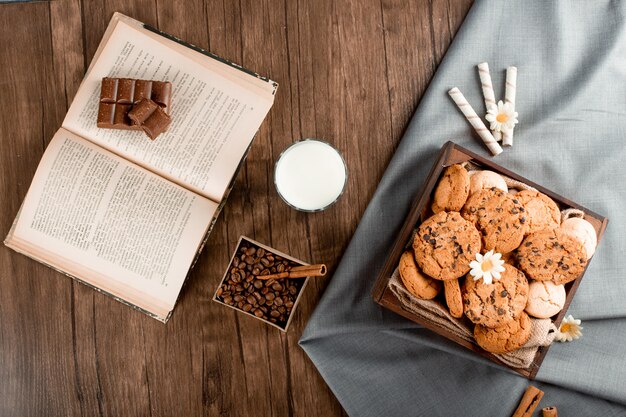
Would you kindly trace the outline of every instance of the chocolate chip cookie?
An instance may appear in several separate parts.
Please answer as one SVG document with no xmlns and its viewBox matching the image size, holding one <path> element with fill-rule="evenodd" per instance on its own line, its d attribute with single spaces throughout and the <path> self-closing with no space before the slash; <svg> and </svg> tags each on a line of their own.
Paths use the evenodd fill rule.
<svg viewBox="0 0 626 417">
<path fill-rule="evenodd" d="M 461 318 L 463 315 L 463 307 L 461 291 L 459 282 L 458 278 L 453 280 L 447 280 L 443 281 L 444 285 L 444 292 L 446 303 L 449 309 L 451 316 L 457 318 Z"/>
<path fill-rule="evenodd" d="M 584 270 L 587 262 L 587 256 L 583 244 L 579 241 L 565 233 L 560 229 L 547 229 L 527 235 L 518 250 L 518 261 L 520 267 L 530 278 L 541 281 L 551 280 L 558 285 L 567 283 L 579 277 Z"/>
<path fill-rule="evenodd" d="M 441 282 L 428 277 L 419 270 L 415 262 L 414 257 L 412 252 L 408 251 L 401 256 L 398 268 L 400 276 L 407 290 L 420 299 L 432 299 L 438 294 L 441 288 Z"/>
<path fill-rule="evenodd" d="M 558 227 L 561 222 L 561 216 L 560 209 L 554 201 L 546 195 L 535 190 L 524 190 L 517 193 L 515 196 L 525 208 L 527 216 L 527 234 L 533 233 L 544 229 Z"/>
<path fill-rule="evenodd" d="M 493 250 L 504 254 L 512 251 L 519 246 L 525 234 L 527 219 L 524 207 L 516 197 L 494 187 L 490 189 L 478 191 L 470 196 L 463 208 L 461 213 L 464 218 L 472 223 L 482 234 L 483 251 Z"/>
<path fill-rule="evenodd" d="M 496 328 L 491 328 L 480 325 L 475 326 L 474 331 L 474 337 L 479 346 L 485 350 L 492 353 L 499 354 L 511 352 L 520 348 L 527 342 L 531 334 L 531 320 L 528 315 L 522 312 L 516 320 L 511 321 L 504 325 Z"/>
<path fill-rule="evenodd" d="M 485 284 L 482 279 L 475 280 L 470 274 L 466 278 L 462 290 L 465 315 L 473 322 L 491 328 L 502 326 L 517 319 L 527 304 L 529 285 L 525 275 L 518 269 L 508 264 L 504 264 L 505 271 L 501 273 L 501 280 L 495 280 L 490 284 Z"/>
<path fill-rule="evenodd" d="M 480 234 L 471 223 L 463 219 L 458 212 L 440 212 L 430 217 L 421 224 L 414 238 L 413 247 L 417 263 L 424 273 L 433 278 L 440 280 L 456 279 L 467 273 L 470 269 L 469 263 L 481 249 L 481 243 Z"/>
<path fill-rule="evenodd" d="M 433 197 L 432 212 L 437 213 L 443 211 L 459 211 L 465 203 L 469 194 L 470 186 L 470 179 L 468 171 L 462 165 L 456 164 L 448 167 L 439 181 Z"/>
</svg>

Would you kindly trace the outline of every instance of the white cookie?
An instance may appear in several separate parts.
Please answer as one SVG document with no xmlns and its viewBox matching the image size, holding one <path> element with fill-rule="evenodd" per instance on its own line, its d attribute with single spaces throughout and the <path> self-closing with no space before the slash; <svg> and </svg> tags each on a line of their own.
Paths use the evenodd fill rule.
<svg viewBox="0 0 626 417">
<path fill-rule="evenodd" d="M 562 231 L 583 243 L 587 254 L 587 259 L 591 258 L 595 251 L 597 244 L 597 236 L 594 227 L 587 221 L 583 219 L 575 217 L 572 217 L 565 220 L 561 225 Z"/>
<path fill-rule="evenodd" d="M 525 310 L 529 315 L 538 318 L 549 318 L 561 311 L 565 303 L 566 297 L 566 293 L 563 285 L 557 285 L 550 281 L 531 281 L 529 287 L 529 291 L 527 303 Z"/>
<path fill-rule="evenodd" d="M 470 195 L 474 193 L 483 189 L 489 189 L 494 187 L 503 191 L 507 193 L 508 189 L 504 179 L 498 174 L 492 171 L 472 171 L 470 179 Z"/>
</svg>

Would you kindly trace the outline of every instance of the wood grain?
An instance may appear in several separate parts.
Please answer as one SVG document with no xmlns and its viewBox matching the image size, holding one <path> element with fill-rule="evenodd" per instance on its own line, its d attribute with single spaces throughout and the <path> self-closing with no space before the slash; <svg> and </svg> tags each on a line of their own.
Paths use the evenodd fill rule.
<svg viewBox="0 0 626 417">
<path fill-rule="evenodd" d="M 0 188 L 0 235 L 5 237 L 25 195 L 45 147 L 59 127 L 113 12 L 120 11 L 268 76 L 281 83 L 275 104 L 259 133 L 226 206 L 167 326 L 162 324 L 1 246 L 0 255 L 0 416 L 19 416 L 150 416 L 191 415 L 340 416 L 346 413 L 297 343 L 387 165 L 413 111 L 469 7 L 470 1 L 334 0 L 190 0 L 183 3 L 152 0 L 57 1 L 0 5 Z M 331 273 L 310 283 L 287 335 L 210 301 L 237 240 L 242 233 L 308 262 L 326 262 Z M 297 138 L 318 137 L 333 143 L 345 156 L 350 174 L 346 192 L 336 205 L 322 213 L 304 214 L 288 208 L 279 198 L 271 183 L 274 163 L 282 149 Z"/>
</svg>

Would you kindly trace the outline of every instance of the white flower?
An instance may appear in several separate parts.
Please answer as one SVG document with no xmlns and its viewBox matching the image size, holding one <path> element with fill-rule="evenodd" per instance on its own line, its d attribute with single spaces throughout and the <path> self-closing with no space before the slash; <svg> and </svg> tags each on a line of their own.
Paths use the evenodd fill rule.
<svg viewBox="0 0 626 417">
<path fill-rule="evenodd" d="M 576 319 L 571 315 L 570 315 L 564 319 L 555 334 L 555 339 L 560 342 L 569 342 L 582 336 L 582 332 L 580 331 L 584 328 L 580 325 L 582 320 Z"/>
<path fill-rule="evenodd" d="M 518 122 L 517 118 L 518 114 L 510 103 L 504 103 L 500 100 L 496 106 L 494 105 L 489 106 L 488 111 L 485 117 L 488 122 L 490 122 L 490 130 L 495 131 L 503 132 L 506 130 L 511 130 Z"/>
<path fill-rule="evenodd" d="M 501 254 L 491 250 L 484 255 L 477 253 L 476 256 L 476 260 L 470 262 L 470 274 L 475 281 L 481 278 L 485 284 L 491 284 L 493 279 L 500 280 L 502 271 L 503 273 L 505 269 L 503 265 L 505 261 L 501 260 Z"/>
</svg>

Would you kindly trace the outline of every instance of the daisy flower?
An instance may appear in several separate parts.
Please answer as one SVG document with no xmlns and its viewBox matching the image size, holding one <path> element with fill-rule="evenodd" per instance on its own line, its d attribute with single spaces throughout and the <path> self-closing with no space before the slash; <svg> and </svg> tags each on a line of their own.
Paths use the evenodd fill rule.
<svg viewBox="0 0 626 417">
<path fill-rule="evenodd" d="M 582 332 L 580 331 L 584 328 L 580 325 L 582 320 L 576 319 L 571 315 L 568 315 L 562 322 L 559 328 L 555 334 L 555 339 L 561 342 L 569 342 L 582 336 Z"/>
<path fill-rule="evenodd" d="M 517 118 L 518 114 L 510 103 L 504 103 L 501 99 L 497 105 L 491 105 L 488 110 L 488 112 L 485 117 L 488 122 L 490 122 L 490 130 L 498 132 L 503 132 L 506 130 L 511 130 L 518 122 Z"/>
<path fill-rule="evenodd" d="M 501 258 L 501 254 L 491 250 L 484 255 L 477 253 L 476 256 L 476 260 L 470 262 L 470 274 L 475 281 L 481 278 L 485 284 L 491 284 L 493 279 L 499 280 L 501 276 L 501 272 L 504 272 L 505 268 L 503 267 L 504 262 Z"/>
</svg>

